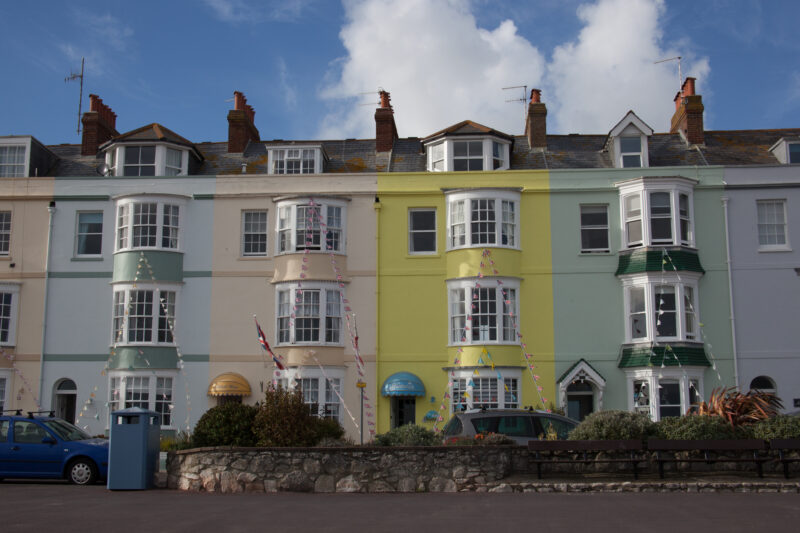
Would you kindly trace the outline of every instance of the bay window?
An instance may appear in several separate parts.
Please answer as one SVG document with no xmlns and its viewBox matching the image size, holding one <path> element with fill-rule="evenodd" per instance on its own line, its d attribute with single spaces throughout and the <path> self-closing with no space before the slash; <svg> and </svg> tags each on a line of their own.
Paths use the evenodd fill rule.
<svg viewBox="0 0 800 533">
<path fill-rule="evenodd" d="M 631 248 L 643 246 L 672 245 L 694 246 L 694 234 L 692 222 L 692 194 L 693 182 L 684 178 L 639 178 L 616 185 L 620 188 L 623 238 L 623 248 Z"/>
<path fill-rule="evenodd" d="M 453 280 L 447 282 L 449 299 L 450 344 L 458 344 L 517 343 L 518 308 L 517 295 L 519 284 L 517 280 L 502 278 L 502 285 L 497 285 L 493 278 L 483 278 L 482 286 L 476 286 L 475 280 Z"/>
<path fill-rule="evenodd" d="M 519 194 L 508 191 L 494 191 L 483 190 L 477 191 L 453 193 L 448 196 L 448 249 L 485 246 L 519 248 L 518 226 Z"/>
<path fill-rule="evenodd" d="M 176 306 L 176 290 L 159 287 L 148 287 L 140 283 L 139 284 L 121 285 L 115 286 L 112 311 L 112 344 L 161 344 L 170 345 L 174 344 L 174 325 Z"/>
<path fill-rule="evenodd" d="M 126 143 L 110 146 L 105 152 L 105 162 L 108 169 L 107 174 L 113 176 L 175 176 L 188 174 L 189 150 L 181 146 L 156 143 L 138 145 Z"/>
<path fill-rule="evenodd" d="M 310 251 L 344 252 L 345 207 L 342 202 L 328 201 L 319 203 L 308 200 L 280 202 L 278 206 L 278 233 L 276 254 Z"/>
<path fill-rule="evenodd" d="M 276 380 L 281 386 L 290 390 L 300 390 L 304 403 L 308 406 L 310 413 L 321 418 L 334 419 L 341 423 L 342 407 L 340 398 L 345 376 L 345 371 L 339 367 L 324 366 L 315 368 L 305 367 L 300 368 L 294 367 L 278 372 Z"/>
<path fill-rule="evenodd" d="M 0 346 L 14 346 L 16 342 L 16 331 L 19 300 L 19 284 L 14 282 L 0 283 Z"/>
<path fill-rule="evenodd" d="M 181 202 L 176 199 L 169 199 L 148 198 L 140 200 L 129 199 L 121 200 L 117 203 L 116 251 L 120 251 L 151 248 L 156 249 L 175 250 L 179 249 L 180 218 Z"/>
<path fill-rule="evenodd" d="M 645 368 L 626 370 L 626 376 L 628 391 L 628 410 L 645 414 L 655 421 L 668 417 L 678 417 L 688 412 L 692 406 L 703 400 L 703 367 L 683 366 L 684 367 Z"/>
<path fill-rule="evenodd" d="M 174 373 L 148 371 L 146 376 L 141 372 L 127 372 L 111 371 L 109 387 L 109 412 L 135 407 L 155 411 L 159 417 L 159 423 L 162 428 L 169 428 L 173 426 L 173 421 Z"/>
<path fill-rule="evenodd" d="M 695 297 L 696 291 L 697 275 L 693 273 L 682 273 L 680 281 L 675 273 L 666 273 L 638 276 L 624 280 L 625 302 L 627 320 L 626 333 L 626 342 L 630 343 L 669 340 L 699 342 L 697 325 L 698 305 Z"/>
<path fill-rule="evenodd" d="M 522 403 L 519 393 L 521 373 L 520 369 L 504 369 L 500 371 L 477 369 L 478 376 L 473 369 L 464 370 L 455 370 L 455 377 L 451 379 L 451 412 L 473 409 L 509 409 L 518 408 Z"/>
<path fill-rule="evenodd" d="M 343 316 L 342 293 L 337 284 L 330 282 L 303 282 L 302 287 L 298 284 L 280 284 L 276 292 L 277 344 L 301 344 L 342 345 L 342 320 Z"/>
</svg>

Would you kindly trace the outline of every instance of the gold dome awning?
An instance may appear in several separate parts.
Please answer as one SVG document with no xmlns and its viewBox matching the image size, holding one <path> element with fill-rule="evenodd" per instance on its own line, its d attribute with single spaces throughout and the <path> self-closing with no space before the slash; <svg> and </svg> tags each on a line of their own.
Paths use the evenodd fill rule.
<svg viewBox="0 0 800 533">
<path fill-rule="evenodd" d="M 230 372 L 221 374 L 212 380 L 207 391 L 209 396 L 240 396 L 245 397 L 251 395 L 251 389 L 247 380 L 239 374 Z"/>
</svg>

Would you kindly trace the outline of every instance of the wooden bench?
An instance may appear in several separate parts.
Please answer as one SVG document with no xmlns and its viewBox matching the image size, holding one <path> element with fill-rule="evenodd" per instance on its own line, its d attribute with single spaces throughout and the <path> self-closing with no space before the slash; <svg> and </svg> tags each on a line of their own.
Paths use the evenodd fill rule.
<svg viewBox="0 0 800 533">
<path fill-rule="evenodd" d="M 581 463 L 588 464 L 594 462 L 629 463 L 633 466 L 634 479 L 638 479 L 638 463 L 647 461 L 641 456 L 644 449 L 642 440 L 587 440 L 577 441 L 555 440 L 534 440 L 528 442 L 528 450 L 535 453 L 534 461 L 537 467 L 537 478 L 542 479 L 541 467 L 543 463 Z M 592 452 L 596 453 L 601 452 L 626 452 L 629 456 L 625 458 L 606 458 L 599 460 L 594 457 L 590 458 L 588 454 Z M 554 452 L 579 452 L 583 458 L 558 458 L 554 456 Z M 551 452 L 544 456 L 543 452 Z"/>
<path fill-rule="evenodd" d="M 786 452 L 800 451 L 800 438 L 794 438 L 792 439 L 773 439 L 769 441 L 769 446 L 771 450 L 777 450 L 779 454 L 779 460 L 783 465 L 784 478 L 789 479 L 789 463 L 794 462 L 800 462 L 800 457 L 788 457 Z"/>
<path fill-rule="evenodd" d="M 766 441 L 757 439 L 705 440 L 676 440 L 648 439 L 647 444 L 647 450 L 656 452 L 660 478 L 664 478 L 664 463 L 671 462 L 705 462 L 710 464 L 717 461 L 732 462 L 754 462 L 757 466 L 758 477 L 763 477 L 762 463 L 770 459 L 758 453 L 767 449 Z M 719 452 L 751 452 L 752 456 L 746 458 L 742 457 L 719 457 Z M 698 451 L 702 453 L 703 457 L 676 457 L 676 453 Z"/>
</svg>

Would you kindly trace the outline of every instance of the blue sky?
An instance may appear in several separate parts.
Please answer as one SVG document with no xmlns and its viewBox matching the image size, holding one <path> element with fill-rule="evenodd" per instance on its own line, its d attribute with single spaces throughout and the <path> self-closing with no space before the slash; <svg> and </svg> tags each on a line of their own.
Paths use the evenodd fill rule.
<svg viewBox="0 0 800 533">
<path fill-rule="evenodd" d="M 263 140 L 373 137 L 378 87 L 391 91 L 400 136 L 423 136 L 468 118 L 514 135 L 523 133 L 523 104 L 505 102 L 522 96 L 522 90 L 503 91 L 501 87 L 523 85 L 542 88 L 550 133 L 606 133 L 631 108 L 657 132 L 668 130 L 678 79 L 676 62 L 653 65 L 656 60 L 681 55 L 683 75 L 695 75 L 706 107 L 706 129 L 800 128 L 800 41 L 796 37 L 796 22 L 800 17 L 800 3 L 793 0 L 344 0 L 219 0 L 59 1 L 0 2 L 0 46 L 3 51 L 0 117 L 0 134 L 33 135 L 46 144 L 77 143 L 78 83 L 63 80 L 87 58 L 83 105 L 86 111 L 89 93 L 97 94 L 118 114 L 117 129 L 122 133 L 156 121 L 195 142 L 227 140 L 227 116 L 234 90 L 242 91 L 256 111 L 256 124 Z"/>
</svg>

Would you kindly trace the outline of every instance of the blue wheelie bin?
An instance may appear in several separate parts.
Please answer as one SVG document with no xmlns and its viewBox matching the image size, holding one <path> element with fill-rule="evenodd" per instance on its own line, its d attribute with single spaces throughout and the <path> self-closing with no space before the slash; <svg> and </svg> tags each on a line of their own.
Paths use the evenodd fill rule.
<svg viewBox="0 0 800 533">
<path fill-rule="evenodd" d="M 111 412 L 109 454 L 109 468 L 107 482 L 107 488 L 111 490 L 139 490 L 153 488 L 155 484 L 155 476 L 159 466 L 160 436 L 159 413 L 136 407 Z"/>
</svg>

